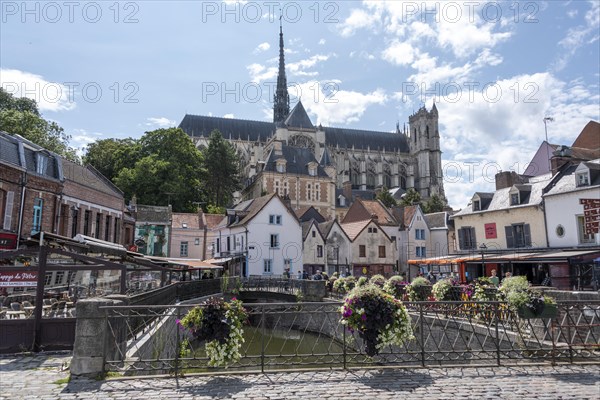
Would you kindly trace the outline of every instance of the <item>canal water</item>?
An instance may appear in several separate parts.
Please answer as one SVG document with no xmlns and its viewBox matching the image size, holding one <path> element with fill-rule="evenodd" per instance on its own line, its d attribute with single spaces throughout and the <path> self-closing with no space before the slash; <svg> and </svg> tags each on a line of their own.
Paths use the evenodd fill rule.
<svg viewBox="0 0 600 400">
<path fill-rule="evenodd" d="M 325 364 L 332 365 L 339 365 L 342 359 L 343 349 L 341 343 L 326 335 L 289 329 L 270 329 L 263 331 L 260 327 L 244 326 L 244 341 L 241 351 L 242 357 L 238 364 L 229 367 L 235 369 L 257 369 L 264 363 L 265 369 L 283 369 L 316 366 Z M 196 349 L 193 353 L 195 360 L 187 365 L 193 364 L 201 368 L 186 369 L 190 372 L 204 372 L 199 363 L 207 359 L 203 343 L 196 342 L 191 345 Z"/>
</svg>

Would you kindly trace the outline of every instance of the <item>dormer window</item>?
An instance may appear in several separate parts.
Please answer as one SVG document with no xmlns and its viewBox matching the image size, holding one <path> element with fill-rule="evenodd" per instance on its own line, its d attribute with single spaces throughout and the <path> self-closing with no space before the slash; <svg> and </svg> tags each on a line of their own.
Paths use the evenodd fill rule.
<svg viewBox="0 0 600 400">
<path fill-rule="evenodd" d="M 48 157 L 42 154 L 38 153 L 37 152 L 36 161 L 36 172 L 41 175 L 45 174 L 47 168 L 48 162 Z"/>
<path fill-rule="evenodd" d="M 277 160 L 276 167 L 276 171 L 279 173 L 285 173 L 286 171 L 286 160 L 280 159 L 281 160 Z"/>
<path fill-rule="evenodd" d="M 308 165 L 308 172 L 309 176 L 316 176 L 317 174 L 317 167 L 318 165 L 314 162 L 310 162 Z"/>
<path fill-rule="evenodd" d="M 510 202 L 511 206 L 514 205 L 519 205 L 519 193 L 517 192 L 515 193 L 511 193 L 510 196 Z"/>
<path fill-rule="evenodd" d="M 473 203 L 473 211 L 480 211 L 481 209 L 481 205 L 480 200 L 474 200 Z"/>
<path fill-rule="evenodd" d="M 587 186 L 590 184 L 589 173 L 588 171 L 582 171 L 584 172 L 577 173 L 576 176 L 576 181 L 577 187 L 583 186 Z"/>
</svg>

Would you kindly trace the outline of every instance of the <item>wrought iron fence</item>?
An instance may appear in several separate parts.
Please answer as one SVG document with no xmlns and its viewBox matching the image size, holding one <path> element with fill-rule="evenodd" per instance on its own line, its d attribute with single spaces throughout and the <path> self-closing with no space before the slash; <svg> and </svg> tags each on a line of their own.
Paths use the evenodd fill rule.
<svg viewBox="0 0 600 400">
<path fill-rule="evenodd" d="M 366 355 L 359 332 L 350 332 L 340 322 L 339 302 L 305 303 L 244 304 L 249 314 L 249 322 L 244 329 L 244 341 L 239 362 L 229 366 L 229 370 L 258 371 L 311 368 L 349 368 L 392 365 L 402 367 L 471 366 L 583 362 L 600 363 L 600 302 L 582 302 L 571 301 L 558 303 L 556 316 L 549 318 L 524 318 L 509 310 L 504 302 L 406 302 L 411 317 L 415 339 L 401 347 L 390 347 L 373 357 Z M 106 308 L 106 323 L 111 333 L 105 353 L 105 370 L 117 372 L 124 375 L 201 373 L 219 370 L 208 365 L 203 343 L 191 341 L 192 353 L 181 356 L 182 341 L 191 337 L 176 324 L 193 306 L 173 306 L 128 306 Z"/>
</svg>

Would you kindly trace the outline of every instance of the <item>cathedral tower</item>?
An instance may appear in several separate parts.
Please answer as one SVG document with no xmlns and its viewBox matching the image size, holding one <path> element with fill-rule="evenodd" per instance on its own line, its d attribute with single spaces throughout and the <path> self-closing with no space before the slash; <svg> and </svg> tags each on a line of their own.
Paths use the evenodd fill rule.
<svg viewBox="0 0 600 400">
<path fill-rule="evenodd" d="M 410 152 L 414 157 L 415 180 L 414 185 L 415 189 L 420 193 L 422 198 L 428 198 L 434 194 L 444 197 L 440 142 L 438 120 L 438 111 L 435 103 L 430 112 L 423 106 L 415 113 L 409 117 L 409 134 Z"/>
<path fill-rule="evenodd" d="M 277 124 L 284 122 L 290 112 L 290 104 L 287 86 L 287 80 L 285 70 L 284 49 L 284 45 L 281 20 L 280 16 L 280 28 L 279 51 L 279 66 L 276 91 L 274 96 L 273 117 L 273 122 Z"/>
</svg>

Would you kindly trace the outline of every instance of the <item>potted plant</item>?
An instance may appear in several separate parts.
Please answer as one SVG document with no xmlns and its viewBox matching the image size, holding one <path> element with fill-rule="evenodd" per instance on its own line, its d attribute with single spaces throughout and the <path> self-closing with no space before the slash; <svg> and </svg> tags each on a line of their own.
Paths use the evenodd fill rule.
<svg viewBox="0 0 600 400">
<path fill-rule="evenodd" d="M 502 296 L 508 303 L 510 308 L 518 314 L 518 316 L 524 319 L 541 318 L 554 318 L 557 314 L 557 307 L 554 299 L 544 295 L 539 291 L 531 289 L 525 276 L 510 277 L 505 279 L 500 289 Z"/>
<path fill-rule="evenodd" d="M 458 286 L 457 282 L 449 278 L 437 281 L 432 287 L 432 293 L 434 297 L 437 301 L 460 301 L 461 299 L 462 287 Z"/>
<path fill-rule="evenodd" d="M 377 274 L 375 275 L 374 275 L 370 278 L 369 283 L 373 284 L 381 288 L 383 287 L 386 281 L 385 277 L 383 275 Z"/>
<path fill-rule="evenodd" d="M 182 328 L 187 330 L 194 339 L 205 342 L 206 353 L 209 358 L 209 366 L 226 366 L 239 360 L 241 356 L 240 352 L 241 346 L 244 341 L 242 325 L 247 321 L 247 313 L 243 306 L 241 301 L 234 298 L 228 303 L 222 299 L 212 298 L 205 303 L 191 309 L 183 319 L 176 321 Z M 182 353 L 190 352 L 189 340 L 185 340 L 182 346 Z"/>
<path fill-rule="evenodd" d="M 367 355 L 372 356 L 377 355 L 385 347 L 391 345 L 401 345 L 410 340 L 414 339 L 410 317 L 402 302 L 373 284 L 369 284 L 354 288 L 347 296 L 340 310 L 342 317 L 341 323 L 347 326 L 350 331 L 357 331 L 365 343 L 365 350 Z"/>
<path fill-rule="evenodd" d="M 430 281 L 423 277 L 416 277 L 406 288 L 406 292 L 410 301 L 427 301 L 431 293 L 431 285 Z"/>
<path fill-rule="evenodd" d="M 397 299 L 402 300 L 405 293 L 405 287 L 410 284 L 404 281 L 404 277 L 396 275 L 389 278 L 385 283 L 382 289 L 387 293 L 391 294 L 393 296 Z"/>
</svg>

